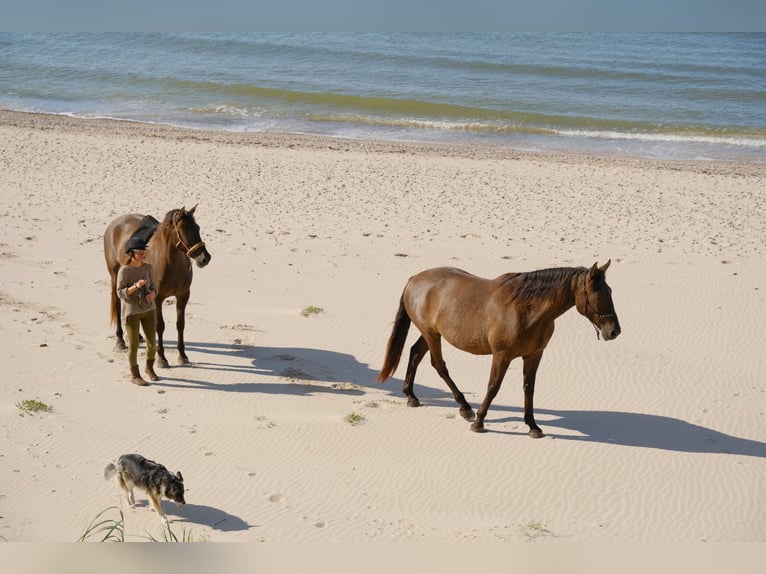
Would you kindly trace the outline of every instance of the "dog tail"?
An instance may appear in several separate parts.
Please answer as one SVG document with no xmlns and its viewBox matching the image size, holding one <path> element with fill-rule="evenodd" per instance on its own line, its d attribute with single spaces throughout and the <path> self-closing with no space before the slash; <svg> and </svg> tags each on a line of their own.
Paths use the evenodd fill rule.
<svg viewBox="0 0 766 574">
<path fill-rule="evenodd" d="M 107 481 L 108 480 L 112 478 L 116 475 L 117 471 L 117 469 L 116 465 L 112 462 L 107 465 L 104 470 L 104 477 Z"/>
</svg>

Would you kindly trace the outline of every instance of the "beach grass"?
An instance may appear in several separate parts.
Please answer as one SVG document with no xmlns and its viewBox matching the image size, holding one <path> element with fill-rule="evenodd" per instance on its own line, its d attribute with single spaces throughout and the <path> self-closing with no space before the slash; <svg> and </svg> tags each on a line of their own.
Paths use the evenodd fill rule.
<svg viewBox="0 0 766 574">
<path fill-rule="evenodd" d="M 33 414 L 39 412 L 49 412 L 52 410 L 52 406 L 35 399 L 26 399 L 15 404 L 22 411 L 21 415 L 28 414 Z"/>
<path fill-rule="evenodd" d="M 307 306 L 301 310 L 300 314 L 305 317 L 309 317 L 324 312 L 324 310 L 322 307 L 312 306 Z"/>
</svg>

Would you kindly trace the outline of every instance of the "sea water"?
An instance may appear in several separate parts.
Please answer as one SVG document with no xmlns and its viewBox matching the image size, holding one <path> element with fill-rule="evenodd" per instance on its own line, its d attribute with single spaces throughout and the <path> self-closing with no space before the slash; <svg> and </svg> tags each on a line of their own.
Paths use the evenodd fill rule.
<svg viewBox="0 0 766 574">
<path fill-rule="evenodd" d="M 766 34 L 498 33 L 369 33 L 97 34 L 4 34 L 0 35 L 0 108 L 167 124 L 204 129 L 315 134 L 347 138 L 427 142 L 478 143 L 523 150 L 609 153 L 669 159 L 729 159 L 766 162 Z"/>
</svg>

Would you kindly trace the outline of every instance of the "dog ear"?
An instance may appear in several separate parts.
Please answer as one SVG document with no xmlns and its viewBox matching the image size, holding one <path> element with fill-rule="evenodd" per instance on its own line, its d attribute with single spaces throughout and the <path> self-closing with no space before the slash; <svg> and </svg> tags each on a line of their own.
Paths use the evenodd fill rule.
<svg viewBox="0 0 766 574">
<path fill-rule="evenodd" d="M 179 481 L 183 482 L 183 478 L 181 472 L 177 470 L 176 477 Z"/>
</svg>

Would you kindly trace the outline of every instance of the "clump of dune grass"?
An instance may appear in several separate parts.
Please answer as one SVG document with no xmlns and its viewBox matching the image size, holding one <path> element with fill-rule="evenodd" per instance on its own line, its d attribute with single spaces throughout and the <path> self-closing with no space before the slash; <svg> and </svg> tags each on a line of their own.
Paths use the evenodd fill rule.
<svg viewBox="0 0 766 574">
<path fill-rule="evenodd" d="M 112 506 L 105 509 L 98 514 L 96 516 L 78 541 L 85 542 L 91 538 L 96 536 L 100 537 L 99 542 L 125 542 L 124 515 L 121 509 L 116 506 Z M 108 518 L 102 518 L 106 513 L 114 510 L 118 511 L 118 519 Z"/>
<path fill-rule="evenodd" d="M 99 542 L 125 542 L 125 518 L 122 509 L 116 506 L 112 506 L 103 510 L 96 516 L 78 541 L 85 542 L 94 539 Z M 210 540 L 208 536 L 202 536 L 195 539 L 192 529 L 182 528 L 180 538 L 172 529 L 169 522 L 165 522 L 158 538 L 148 532 L 146 538 L 152 542 L 202 542 Z M 105 518 L 106 514 L 115 510 L 118 514 L 118 518 Z"/>
<path fill-rule="evenodd" d="M 26 399 L 16 404 L 17 408 L 18 408 L 22 411 L 21 415 L 28 414 L 33 414 L 39 412 L 50 412 L 52 409 L 52 407 L 42 402 L 35 399 Z"/>
<path fill-rule="evenodd" d="M 351 412 L 344 417 L 344 421 L 350 425 L 355 426 L 359 425 L 363 423 L 365 419 L 362 415 L 356 412 Z"/>
<path fill-rule="evenodd" d="M 325 310 L 321 307 L 313 306 L 307 306 L 302 309 L 300 313 L 302 316 L 307 317 L 321 313 Z"/>
<path fill-rule="evenodd" d="M 527 537 L 532 540 L 541 537 L 554 535 L 550 530 L 546 528 L 545 524 L 540 521 L 530 521 L 522 527 Z"/>
<path fill-rule="evenodd" d="M 181 542 L 185 543 L 209 541 L 209 537 L 205 536 L 195 539 L 192 529 L 182 528 L 180 538 L 178 536 L 171 528 L 169 522 L 166 522 L 162 530 L 162 536 L 160 540 L 150 535 L 149 540 L 153 542 Z"/>
</svg>

